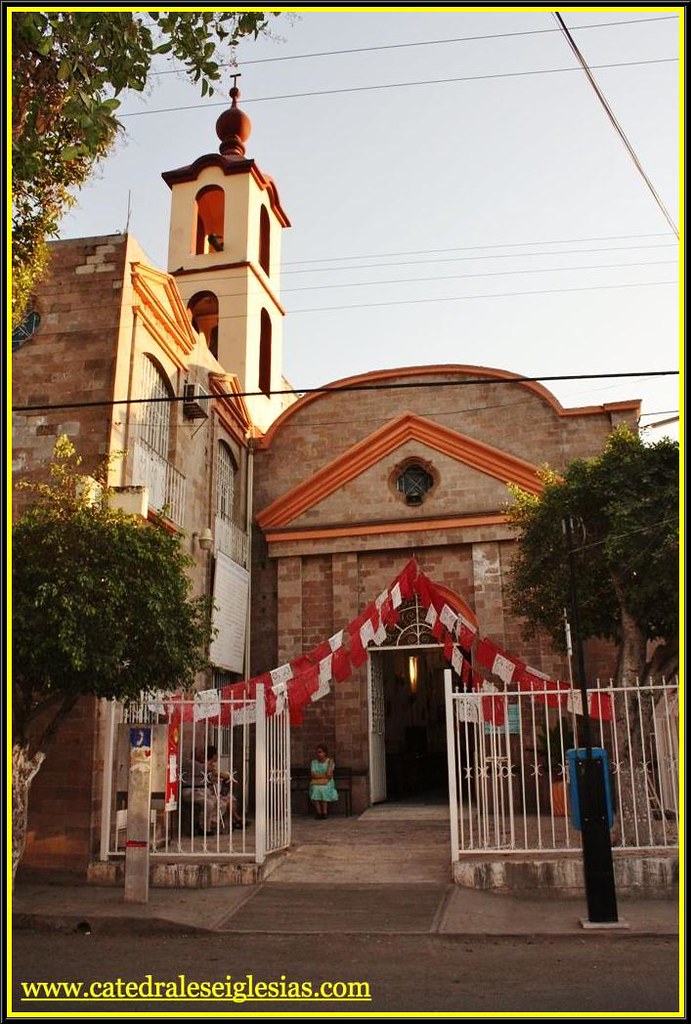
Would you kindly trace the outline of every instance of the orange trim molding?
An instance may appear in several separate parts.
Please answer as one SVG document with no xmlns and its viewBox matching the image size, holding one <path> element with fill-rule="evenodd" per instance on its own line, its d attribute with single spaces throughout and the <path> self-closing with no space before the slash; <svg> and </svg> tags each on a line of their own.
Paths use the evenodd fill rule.
<svg viewBox="0 0 691 1024">
<path fill-rule="evenodd" d="M 209 373 L 209 387 L 212 394 L 216 396 L 212 402 L 212 407 L 225 429 L 246 446 L 248 433 L 251 428 L 251 418 L 245 401 L 241 394 L 241 388 L 237 376 L 233 374 L 225 374 Z"/>
<path fill-rule="evenodd" d="M 331 539 L 382 535 L 387 534 L 419 532 L 502 525 L 508 523 L 508 517 L 500 512 L 491 514 L 448 517 L 425 520 L 367 523 L 356 523 L 346 526 L 337 526 L 317 528 L 304 528 L 267 530 L 265 537 L 268 543 L 278 543 L 292 541 L 326 540 Z"/>
<path fill-rule="evenodd" d="M 249 259 L 235 262 L 195 268 L 184 268 L 174 271 L 172 275 L 175 278 L 193 275 L 202 275 L 211 276 L 210 272 L 216 273 L 222 270 L 247 269 L 251 271 L 258 282 L 281 314 L 285 317 L 286 311 L 267 281 L 266 276 L 261 275 L 254 264 Z"/>
<path fill-rule="evenodd" d="M 525 490 L 535 494 L 543 490 L 537 467 L 523 460 L 422 417 L 407 412 L 368 436 L 312 476 L 273 502 L 257 515 L 256 519 L 262 530 L 286 525 L 406 442 L 414 440 L 505 483 L 515 483 Z"/>
</svg>

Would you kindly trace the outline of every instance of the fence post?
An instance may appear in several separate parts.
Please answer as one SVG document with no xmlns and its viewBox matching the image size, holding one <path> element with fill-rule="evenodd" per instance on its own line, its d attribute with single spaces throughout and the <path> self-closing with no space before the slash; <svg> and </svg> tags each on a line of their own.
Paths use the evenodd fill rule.
<svg viewBox="0 0 691 1024">
<path fill-rule="evenodd" d="M 148 902 L 149 879 L 149 842 L 152 726 L 143 727 L 135 726 L 130 729 L 130 757 L 128 787 L 128 807 L 125 870 L 124 902 L 144 903 Z"/>
<path fill-rule="evenodd" d="M 110 837 L 113 779 L 113 774 L 115 723 L 115 719 L 117 704 L 116 700 L 111 700 L 108 707 L 105 744 L 102 794 L 100 847 L 99 859 L 107 862 L 110 846 Z"/>
<path fill-rule="evenodd" d="M 259 684 L 256 689 L 255 786 L 255 862 L 263 865 L 266 855 L 266 736 L 267 728 L 265 706 L 265 692 L 263 684 Z"/>
<path fill-rule="evenodd" d="M 456 752 L 456 743 L 452 689 L 452 673 L 450 669 L 444 669 L 444 684 L 446 716 L 447 752 L 450 821 L 451 845 L 451 860 L 453 865 L 459 858 L 458 802 L 457 795 Z"/>
</svg>

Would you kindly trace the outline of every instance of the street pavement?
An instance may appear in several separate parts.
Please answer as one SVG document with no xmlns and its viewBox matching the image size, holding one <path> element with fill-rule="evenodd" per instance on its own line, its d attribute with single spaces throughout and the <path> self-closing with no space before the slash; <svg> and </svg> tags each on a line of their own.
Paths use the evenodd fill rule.
<svg viewBox="0 0 691 1024">
<path fill-rule="evenodd" d="M 554 890 L 538 894 L 534 889 L 511 893 L 467 889 L 451 883 L 447 817 L 430 810 L 427 817 L 406 818 L 403 811 L 319 822 L 305 817 L 294 818 L 291 850 L 270 859 L 266 880 L 254 885 L 189 889 L 150 888 L 147 904 L 125 903 L 123 889 L 89 885 L 48 885 L 18 881 L 12 903 L 14 928 L 139 934 L 154 933 L 359 934 L 437 934 L 443 936 L 548 936 L 596 933 L 642 936 L 677 936 L 679 931 L 679 905 L 677 892 L 664 899 L 617 897 L 618 921 L 594 928 L 589 920 L 585 898 L 566 897 Z"/>
</svg>

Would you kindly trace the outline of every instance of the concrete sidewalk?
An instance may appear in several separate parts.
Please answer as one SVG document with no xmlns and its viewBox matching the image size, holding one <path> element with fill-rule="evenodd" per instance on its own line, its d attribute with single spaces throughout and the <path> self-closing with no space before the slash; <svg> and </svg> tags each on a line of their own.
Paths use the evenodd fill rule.
<svg viewBox="0 0 691 1024">
<path fill-rule="evenodd" d="M 304 816 L 293 816 L 291 849 L 267 859 L 264 880 L 258 884 L 201 888 L 150 888 L 147 905 L 125 904 L 123 889 L 90 885 L 31 884 L 19 877 L 13 901 L 14 927 L 110 933 L 174 932 L 268 934 L 435 934 L 447 936 L 540 936 L 601 934 L 678 936 L 679 900 L 618 896 L 618 917 L 627 928 L 584 930 L 580 919 L 588 919 L 585 896 L 565 895 L 562 890 L 512 890 L 500 892 L 474 889 L 451 884 L 448 808 L 398 805 L 376 806 L 358 817 L 339 817 L 318 822 Z"/>
<path fill-rule="evenodd" d="M 552 897 L 528 898 L 470 890 L 448 884 L 428 883 L 341 884 L 266 882 L 259 885 L 200 889 L 150 889 L 147 905 L 125 903 L 121 888 L 57 885 L 17 884 L 12 904 L 14 928 L 76 932 L 144 934 L 208 932 L 274 934 L 336 933 L 341 934 L 431 934 L 467 936 L 634 935 L 677 936 L 679 928 L 678 905 L 675 899 L 664 900 L 625 898 L 618 901 L 619 924 L 628 927 L 585 929 L 580 922 L 588 917 L 585 901 Z"/>
</svg>

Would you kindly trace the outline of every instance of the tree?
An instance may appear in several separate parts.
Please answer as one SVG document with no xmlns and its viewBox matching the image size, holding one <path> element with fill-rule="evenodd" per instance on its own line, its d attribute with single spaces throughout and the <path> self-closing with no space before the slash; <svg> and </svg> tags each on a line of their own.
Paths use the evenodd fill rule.
<svg viewBox="0 0 691 1024">
<path fill-rule="evenodd" d="M 581 642 L 591 637 L 607 638 L 618 644 L 617 684 L 630 685 L 652 673 L 671 675 L 679 670 L 679 624 L 678 489 L 679 459 L 678 444 L 666 438 L 649 446 L 623 425 L 611 434 L 602 453 L 592 459 L 571 461 L 561 477 L 547 469 L 543 472 L 544 490 L 538 497 L 512 487 L 515 502 L 509 509 L 510 519 L 518 533 L 518 554 L 513 564 L 508 596 L 515 613 L 525 617 L 528 635 L 544 628 L 563 647 L 563 610 L 569 607 L 569 573 L 563 523 L 568 515 L 576 522 L 578 541 L 574 546 Z M 643 766 L 646 760 L 642 737 L 651 732 L 652 702 L 639 701 L 639 710 L 627 718 L 627 701 L 615 701 L 615 717 L 622 763 L 629 754 L 634 765 Z M 648 817 L 649 798 L 645 771 L 633 771 L 630 786 L 622 787 L 622 819 L 616 822 L 615 835 L 624 823 L 637 821 L 644 833 L 649 828 L 660 843 L 666 841 L 659 822 Z M 647 641 L 659 641 L 650 662 L 646 662 Z"/>
<path fill-rule="evenodd" d="M 13 872 L 24 850 L 30 784 L 44 760 L 46 748 L 57 727 L 81 696 L 122 699 L 137 697 L 142 690 L 169 690 L 192 685 L 196 673 L 206 667 L 210 630 L 210 599 L 189 597 L 190 583 L 185 571 L 193 562 L 181 549 L 179 535 L 109 507 L 103 467 L 97 498 L 79 471 L 80 461 L 71 442 L 65 436 L 56 441 L 50 484 L 30 485 L 38 496 L 17 521 L 12 530 L 13 774 Z"/>
<path fill-rule="evenodd" d="M 164 55 L 181 63 L 190 78 L 200 84 L 202 96 L 214 91 L 212 83 L 221 80 L 221 62 L 233 62 L 233 47 L 245 36 L 266 32 L 271 15 L 260 12 L 135 12 L 102 10 L 97 12 L 45 12 L 33 9 L 11 12 L 12 48 L 12 181 L 13 227 L 12 272 L 13 327 L 20 322 L 37 280 L 47 261 L 46 239 L 56 234 L 60 218 L 74 201 L 72 190 L 84 184 L 96 164 L 111 148 L 121 127 L 116 117 L 120 94 L 130 89 L 142 92 L 149 79 L 153 56 Z"/>
<path fill-rule="evenodd" d="M 538 497 L 511 486 L 514 502 L 508 509 L 510 520 L 518 535 L 518 551 L 512 567 L 508 596 L 515 614 L 524 617 L 528 636 L 545 629 L 561 647 L 564 641 L 563 610 L 569 607 L 569 585 L 563 519 L 571 515 L 576 525 L 575 557 L 582 641 L 592 637 L 611 639 L 619 646 L 617 677 L 619 681 L 647 675 L 651 671 L 673 673 L 678 667 L 679 595 L 678 515 L 679 444 L 665 438 L 650 446 L 624 426 L 612 432 L 602 453 L 592 459 L 571 461 L 561 476 L 546 468 L 542 474 L 544 489 Z M 646 662 L 647 641 L 661 641 L 650 663 Z"/>
</svg>

